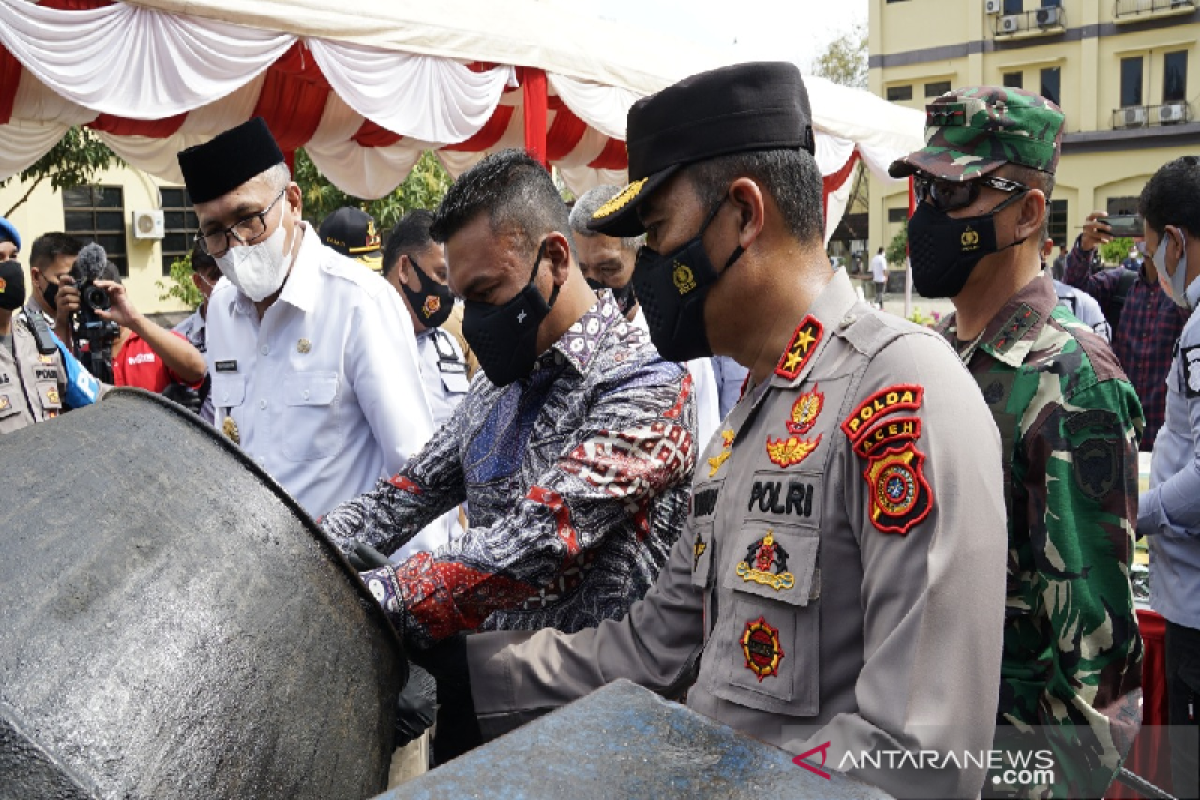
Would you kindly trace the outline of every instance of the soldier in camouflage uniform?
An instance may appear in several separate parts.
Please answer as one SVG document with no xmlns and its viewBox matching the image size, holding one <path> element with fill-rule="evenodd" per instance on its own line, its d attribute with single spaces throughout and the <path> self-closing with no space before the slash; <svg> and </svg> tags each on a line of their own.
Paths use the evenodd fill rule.
<svg viewBox="0 0 1200 800">
<path fill-rule="evenodd" d="M 997 748 L 1011 752 L 1049 749 L 1053 754 L 1053 777 L 1016 785 L 1001 770 L 990 773 L 984 794 L 1030 797 L 1102 797 L 1140 727 L 1142 649 L 1129 580 L 1137 506 L 1137 444 L 1144 424 L 1139 400 L 1107 344 L 1056 302 L 1054 286 L 1040 271 L 1039 254 L 1063 127 L 1062 111 L 1041 97 L 1011 88 L 977 87 L 949 92 L 927 107 L 927 146 L 892 164 L 893 176 L 913 176 L 920 205 L 909 224 L 913 277 L 921 295 L 951 297 L 956 310 L 942 330 L 980 385 L 1003 440 L 1009 539 L 1006 621 L 997 725 Z"/>
</svg>

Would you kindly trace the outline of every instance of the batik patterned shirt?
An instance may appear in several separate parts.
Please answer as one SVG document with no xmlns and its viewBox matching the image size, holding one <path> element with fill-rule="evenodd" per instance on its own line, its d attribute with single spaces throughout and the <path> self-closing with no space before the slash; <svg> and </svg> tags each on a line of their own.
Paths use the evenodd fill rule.
<svg viewBox="0 0 1200 800">
<path fill-rule="evenodd" d="M 339 506 L 320 520 L 325 532 L 347 553 L 357 541 L 393 553 L 438 515 L 466 501 L 469 525 L 463 536 L 432 553 L 418 553 L 399 566 L 363 573 L 364 580 L 408 642 L 427 645 L 460 631 L 555 628 L 570 633 L 620 616 L 650 588 L 682 526 L 697 449 L 691 382 L 682 366 L 660 359 L 645 332 L 625 322 L 612 298 L 604 297 L 539 358 L 530 377 L 498 388 L 480 371 L 454 415 L 402 471 L 367 494 Z"/>
<path fill-rule="evenodd" d="M 1142 644 L 1136 620 L 1129 577 L 1137 512 L 1137 444 L 1144 422 L 1138 398 L 1107 344 L 1060 306 L 1049 278 L 1039 277 L 1016 293 L 972 343 L 959 342 L 953 315 L 942 330 L 974 375 L 991 409 L 1002 439 L 1009 541 L 1005 632 L 998 714 L 997 748 L 1028 753 L 1048 749 L 1053 752 L 1053 784 L 1012 787 L 1015 797 L 1100 797 L 1113 779 L 1140 726 Z M 998 771 L 984 785 L 992 791 Z"/>
</svg>

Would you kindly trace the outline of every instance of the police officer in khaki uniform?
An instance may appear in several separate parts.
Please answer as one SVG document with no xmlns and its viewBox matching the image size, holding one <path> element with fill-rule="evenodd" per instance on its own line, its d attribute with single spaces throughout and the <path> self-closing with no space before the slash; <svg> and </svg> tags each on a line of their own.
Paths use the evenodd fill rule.
<svg viewBox="0 0 1200 800">
<path fill-rule="evenodd" d="M 861 303 L 844 271 L 833 272 L 822 246 L 821 190 L 806 92 L 795 66 L 763 63 L 738 65 L 695 76 L 635 104 L 628 119 L 630 186 L 595 214 L 594 227 L 610 236 L 648 235 L 632 280 L 662 357 L 682 361 L 717 353 L 731 356 L 751 370 L 744 394 L 698 461 L 687 523 L 654 587 L 623 619 L 570 635 L 551 630 L 475 634 L 417 655 L 449 690 L 470 691 L 480 729 L 459 732 L 465 741 L 490 737 L 620 677 L 672 697 L 687 688 L 687 705 L 743 732 L 809 758 L 819 769 L 842 769 L 901 797 L 975 797 L 985 777 L 981 763 L 993 734 L 1003 617 L 1006 537 L 999 438 L 977 386 L 939 336 Z M 862 757 L 883 751 L 896 753 L 876 767 Z M 920 769 L 912 765 L 915 751 L 924 751 Z"/>
<path fill-rule="evenodd" d="M 34 323 L 40 323 L 41 347 L 29 320 L 21 310 L 26 294 L 23 268 L 17 258 L 21 243 L 19 233 L 8 221 L 0 216 L 0 434 L 6 434 L 56 416 L 62 411 L 62 395 L 65 389 L 65 371 L 47 325 L 40 317 Z"/>
</svg>

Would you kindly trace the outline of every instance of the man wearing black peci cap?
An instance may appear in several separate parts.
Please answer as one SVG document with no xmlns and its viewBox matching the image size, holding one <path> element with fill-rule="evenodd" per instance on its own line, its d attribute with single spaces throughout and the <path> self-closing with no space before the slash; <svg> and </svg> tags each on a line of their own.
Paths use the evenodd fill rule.
<svg viewBox="0 0 1200 800">
<path fill-rule="evenodd" d="M 653 588 L 621 620 L 569 635 L 552 630 L 478 634 L 441 645 L 421 657 L 447 690 L 470 695 L 479 727 L 457 732 L 466 741 L 492 736 L 617 678 L 627 678 L 670 697 L 686 692 L 689 707 L 811 760 L 815 768 L 845 770 L 901 797 L 975 797 L 980 791 L 994 724 L 1004 608 L 1005 528 L 999 439 L 977 386 L 937 335 L 859 302 L 845 271 L 834 272 L 823 250 L 821 193 L 806 92 L 795 66 L 748 63 L 695 76 L 633 105 L 628 119 L 630 185 L 594 215 L 594 227 L 609 236 L 647 235 L 632 278 L 654 341 L 663 358 L 683 361 L 716 353 L 731 356 L 751 370 L 745 392 L 699 460 L 685 526 Z"/>
<path fill-rule="evenodd" d="M 399 470 L 433 433 L 430 412 L 420 386 L 414 338 L 397 296 L 383 279 L 324 246 L 301 219 L 301 195 L 264 120 L 254 118 L 202 144 L 180 152 L 178 158 L 200 225 L 197 241 L 229 281 L 215 288 L 208 301 L 206 355 L 211 367 L 211 395 L 215 410 L 215 425 L 278 481 L 311 515 L 318 516 Z"/>
</svg>

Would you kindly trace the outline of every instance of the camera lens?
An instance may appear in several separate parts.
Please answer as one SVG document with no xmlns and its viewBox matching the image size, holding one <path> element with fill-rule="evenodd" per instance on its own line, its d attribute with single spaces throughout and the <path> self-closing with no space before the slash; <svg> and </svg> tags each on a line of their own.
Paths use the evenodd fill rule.
<svg viewBox="0 0 1200 800">
<path fill-rule="evenodd" d="M 109 296 L 104 290 L 94 286 L 89 286 L 84 291 L 82 297 L 84 304 L 85 304 L 96 310 L 107 311 L 111 305 Z"/>
</svg>

